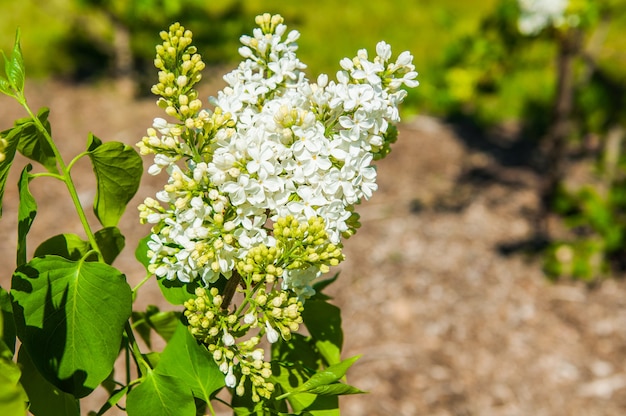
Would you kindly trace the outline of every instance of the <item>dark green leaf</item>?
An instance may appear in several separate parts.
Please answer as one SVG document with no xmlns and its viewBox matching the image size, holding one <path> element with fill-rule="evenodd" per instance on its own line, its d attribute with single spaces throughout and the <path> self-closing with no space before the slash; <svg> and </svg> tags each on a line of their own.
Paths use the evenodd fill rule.
<svg viewBox="0 0 626 416">
<path fill-rule="evenodd" d="M 34 257 L 42 257 L 46 255 L 56 255 L 69 260 L 78 261 L 82 259 L 91 249 L 89 242 L 85 241 L 75 234 L 61 234 L 52 237 L 40 244 L 34 252 Z"/>
<path fill-rule="evenodd" d="M 107 264 L 81 261 L 75 262 L 54 255 L 37 258 L 17 269 L 13 276 L 11 293 L 18 336 L 44 377 L 61 389 L 83 398 L 102 382 L 110 373 L 120 348 L 124 326 L 131 313 L 131 290 L 122 273 Z"/>
<path fill-rule="evenodd" d="M 147 308 L 146 312 L 140 312 L 134 311 L 132 315 L 133 327 L 139 334 L 149 348 L 151 348 L 151 340 L 150 335 L 152 330 L 154 330 L 165 340 L 169 342 L 175 331 L 180 321 L 180 312 L 170 311 L 161 312 L 158 307 L 150 304 Z"/>
<path fill-rule="evenodd" d="M 19 198 L 18 217 L 18 229 L 17 252 L 16 260 L 18 267 L 27 262 L 27 249 L 26 247 L 27 235 L 35 218 L 37 211 L 37 204 L 29 189 L 29 183 L 33 176 L 28 173 L 32 168 L 32 167 L 29 163 L 23 170 L 18 183 Z"/>
<path fill-rule="evenodd" d="M 142 159 L 135 150 L 131 147 L 119 142 L 102 143 L 97 137 L 90 135 L 88 149 L 97 181 L 97 190 L 94 205 L 94 211 L 101 224 L 106 227 L 116 226 L 127 205 L 138 189 L 143 171 Z"/>
<path fill-rule="evenodd" d="M 313 286 L 313 288 L 316 292 L 311 299 L 320 300 L 327 300 L 331 298 L 321 292 L 332 283 L 336 281 L 340 273 L 336 273 L 335 275 L 327 279 L 316 282 Z"/>
<path fill-rule="evenodd" d="M 46 255 L 57 255 L 67 259 L 76 261 L 80 260 L 92 250 L 91 244 L 75 234 L 61 234 L 50 238 L 42 243 L 35 251 L 34 256 L 39 257 Z M 123 249 L 125 244 L 125 239 L 117 227 L 108 227 L 100 230 L 95 233 L 95 238 L 104 260 L 107 264 L 111 264 Z M 95 254 L 87 260 L 97 261 Z"/>
<path fill-rule="evenodd" d="M 1 338 L 5 345 L 11 353 L 11 357 L 15 353 L 16 331 L 11 303 L 10 295 L 4 288 L 0 287 L 0 308 L 1 314 L 0 318 L 2 323 L 0 326 L 0 330 Z"/>
<path fill-rule="evenodd" d="M 19 135 L 18 151 L 26 157 L 40 163 L 51 173 L 58 173 L 57 163 L 55 154 L 43 131 L 42 132 L 33 119 L 27 118 L 16 121 L 15 129 L 18 129 Z M 51 133 L 51 126 L 47 119 L 49 114 L 49 109 L 44 107 L 39 110 L 37 117 L 49 136 Z"/>
<path fill-rule="evenodd" d="M 125 238 L 117 227 L 106 227 L 96 232 L 95 235 L 96 242 L 103 256 L 104 261 L 108 264 L 112 264 L 113 262 L 121 252 L 125 245 Z"/>
<path fill-rule="evenodd" d="M 317 347 L 321 354 L 329 365 L 338 364 L 341 360 L 341 351 L 343 343 L 343 334 L 341 326 L 341 312 L 339 308 L 327 302 L 308 299 L 302 314 L 303 320 Z"/>
<path fill-rule="evenodd" d="M 199 287 L 199 283 L 195 281 L 188 283 L 184 283 L 179 280 L 169 280 L 165 278 L 157 278 L 158 285 L 165 299 L 169 302 L 175 305 L 181 305 L 186 301 L 195 296 L 195 289 Z"/>
<path fill-rule="evenodd" d="M 192 390 L 194 396 L 209 402 L 212 394 L 225 386 L 224 375 L 219 369 L 212 356 L 205 347 L 201 346 L 182 323 L 179 323 L 174 334 L 163 351 L 156 372 L 166 375 L 181 377 Z"/>
<path fill-rule="evenodd" d="M 29 412 L 36 416 L 79 416 L 80 413 L 78 401 L 71 395 L 60 390 L 46 380 L 37 369 L 31 358 L 23 346 L 19 349 L 18 358 L 18 363 L 22 369 L 22 375 L 20 380 L 29 398 Z"/>
<path fill-rule="evenodd" d="M 8 179 L 9 172 L 12 165 L 19 141 L 20 137 L 20 129 L 16 127 L 0 132 L 0 138 L 7 140 L 8 144 L 4 151 L 5 158 L 0 163 L 0 218 L 2 213 L 2 203 L 7 179 Z"/>
<path fill-rule="evenodd" d="M 153 371 L 148 371 L 143 381 L 128 394 L 126 402 L 128 416 L 195 416 L 195 406 L 193 396 L 191 390 L 185 381 L 177 377 L 170 376 Z"/>
</svg>

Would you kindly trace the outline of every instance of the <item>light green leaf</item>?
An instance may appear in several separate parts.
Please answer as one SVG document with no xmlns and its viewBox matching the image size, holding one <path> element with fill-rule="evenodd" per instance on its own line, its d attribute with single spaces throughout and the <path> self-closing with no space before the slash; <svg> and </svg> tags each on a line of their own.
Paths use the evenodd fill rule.
<svg viewBox="0 0 626 416">
<path fill-rule="evenodd" d="M 91 160 L 97 181 L 97 190 L 94 205 L 94 211 L 98 219 L 103 226 L 108 227 L 117 225 L 128 203 L 135 194 L 139 186 L 143 170 L 142 160 L 138 153 L 131 147 L 119 142 L 108 142 L 103 144 L 97 137 L 90 135 L 88 143 L 88 153 Z"/>
<path fill-rule="evenodd" d="M 23 345 L 18 352 L 18 363 L 22 369 L 22 373 L 20 381 L 24 388 L 29 399 L 29 412 L 36 416 L 80 416 L 79 402 L 71 395 L 62 391 L 50 383 L 41 375 Z"/>
<path fill-rule="evenodd" d="M 37 213 L 37 204 L 29 189 L 29 184 L 32 177 L 29 173 L 32 167 L 29 163 L 23 170 L 18 183 L 19 198 L 18 217 L 18 230 L 17 251 L 16 262 L 19 267 L 27 261 L 27 246 L 26 248 L 27 235 L 29 231 Z"/>
<path fill-rule="evenodd" d="M 20 32 L 18 28 L 16 35 L 13 51 L 10 59 L 5 59 L 5 72 L 8 80 L 17 91 L 23 92 L 25 79 L 25 69 L 20 46 Z"/>
<path fill-rule="evenodd" d="M 333 365 L 341 362 L 341 350 L 343 342 L 343 334 L 341 326 L 341 312 L 339 308 L 327 302 L 309 299 L 306 303 L 304 310 L 302 314 L 303 320 L 316 346 L 321 354 L 329 365 Z"/>
<path fill-rule="evenodd" d="M 36 258 L 17 269 L 13 276 L 11 292 L 17 332 L 20 339 L 42 375 L 57 387 L 78 397 L 86 396 L 109 375 L 120 348 L 124 326 L 131 313 L 131 290 L 122 273 L 107 264 L 80 261 L 76 262 L 56 256 L 47 256 L 42 258 Z"/>
<path fill-rule="evenodd" d="M 17 148 L 20 136 L 20 128 L 16 127 L 0 132 L 0 137 L 7 140 L 8 144 L 4 151 L 5 158 L 0 163 L 0 218 L 2 214 L 2 203 L 7 180 L 8 178 L 9 172 L 13 162 Z"/>
<path fill-rule="evenodd" d="M 43 165 L 49 172 L 58 174 L 58 170 L 56 156 L 44 133 L 40 130 L 35 122 L 30 118 L 24 118 L 16 121 L 14 129 L 18 129 L 19 139 L 17 150 L 26 157 Z M 49 114 L 49 109 L 44 107 L 39 110 L 37 117 L 49 136 L 51 133 L 51 126 L 47 119 Z"/>
<path fill-rule="evenodd" d="M 126 402 L 127 412 L 128 416 L 195 416 L 195 404 L 191 390 L 185 381 L 177 377 L 170 376 L 153 371 L 148 371 L 143 381 L 128 394 Z"/>
<path fill-rule="evenodd" d="M 328 385 L 336 382 L 345 375 L 348 369 L 359 357 L 357 356 L 345 360 L 337 364 L 330 366 L 324 370 L 320 370 L 305 382 L 301 384 L 296 388 L 278 397 L 277 399 L 285 398 L 295 393 L 303 393 L 311 391 L 318 388 L 318 387 Z"/>
<path fill-rule="evenodd" d="M 272 368 L 272 380 L 280 391 L 287 391 L 287 393 L 277 397 L 276 400 L 280 400 L 287 398 L 291 407 L 296 414 L 302 414 L 318 416 L 339 416 L 339 405 L 337 396 L 319 396 L 315 394 L 307 393 L 293 393 L 298 387 L 302 385 L 309 376 L 309 372 L 298 365 L 280 365 L 275 362 Z"/>
<path fill-rule="evenodd" d="M 150 262 L 150 258 L 148 257 L 148 253 L 149 249 L 147 244 L 151 239 L 151 234 L 139 240 L 138 245 L 135 251 L 135 256 L 138 261 L 144 266 L 147 272 Z"/>
<path fill-rule="evenodd" d="M 1 92 L 6 95 L 10 96 L 14 96 L 10 83 L 8 82 L 4 76 L 0 75 L 0 92 Z M 6 56 L 5 58 L 3 53 L 4 60 L 5 59 L 6 61 Z"/>
<path fill-rule="evenodd" d="M 43 242 L 38 246 L 34 253 L 34 257 L 42 257 L 46 255 L 56 255 L 69 260 L 78 261 L 82 259 L 91 249 L 89 242 L 85 241 L 77 235 L 68 233 L 54 236 Z M 94 252 L 94 259 L 97 258 Z"/>
<path fill-rule="evenodd" d="M 92 250 L 90 243 L 77 235 L 68 233 L 54 236 L 40 244 L 35 251 L 34 257 L 42 257 L 46 255 L 57 255 L 67 259 L 77 261 L 81 259 Z M 125 239 L 117 227 L 107 227 L 100 230 L 95 233 L 95 238 L 104 260 L 107 264 L 111 264 L 122 250 L 125 244 Z M 97 256 L 95 254 L 87 260 L 97 261 Z"/>
<path fill-rule="evenodd" d="M 25 415 L 26 411 L 28 398 L 24 390 L 19 382 L 19 378 L 20 370 L 14 362 L 10 361 L 0 360 L 0 414 L 5 415 Z"/>
<path fill-rule="evenodd" d="M 334 384 L 325 385 L 321 386 L 308 390 L 308 393 L 327 396 L 328 395 L 338 395 L 361 394 L 365 392 L 353 386 L 348 385 L 343 383 L 332 383 Z"/>
<path fill-rule="evenodd" d="M 212 394 L 225 386 L 224 375 L 219 369 L 212 356 L 205 347 L 201 346 L 182 323 L 179 323 L 175 332 L 161 355 L 159 363 L 155 371 L 165 375 L 181 377 L 192 390 L 194 396 L 209 402 Z"/>
<path fill-rule="evenodd" d="M 11 303 L 10 295 L 4 288 L 0 287 L 0 309 L 1 313 L 0 318 L 0 328 L 1 340 L 10 352 L 11 356 L 15 353 L 16 335 L 16 331 Z"/>
</svg>

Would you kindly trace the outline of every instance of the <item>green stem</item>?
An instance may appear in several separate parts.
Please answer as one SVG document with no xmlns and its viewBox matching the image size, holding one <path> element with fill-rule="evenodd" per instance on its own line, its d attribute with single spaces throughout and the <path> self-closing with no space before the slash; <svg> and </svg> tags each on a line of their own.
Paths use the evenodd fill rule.
<svg viewBox="0 0 626 416">
<path fill-rule="evenodd" d="M 77 191 L 70 174 L 69 170 L 64 161 L 50 134 L 40 120 L 32 111 L 28 105 L 25 97 L 23 93 L 16 96 L 17 100 L 28 113 L 31 118 L 50 146 L 53 152 L 62 173 L 62 177 L 60 177 L 66 185 L 67 188 L 87 237 L 93 249 L 98 252 L 99 258 L 102 259 L 103 257 L 90 226 L 79 198 Z"/>
<path fill-rule="evenodd" d="M 141 353 L 137 342 L 133 332 L 129 320 L 125 324 L 125 331 L 128 339 L 129 347 L 133 355 L 137 368 L 137 370 L 140 376 L 143 376 L 142 366 L 145 368 L 153 368 L 143 357 Z"/>
<path fill-rule="evenodd" d="M 134 301 L 136 297 L 136 293 L 140 287 L 148 281 L 152 276 L 152 274 L 147 274 L 142 281 L 137 284 L 132 290 L 132 297 L 133 301 Z"/>
</svg>

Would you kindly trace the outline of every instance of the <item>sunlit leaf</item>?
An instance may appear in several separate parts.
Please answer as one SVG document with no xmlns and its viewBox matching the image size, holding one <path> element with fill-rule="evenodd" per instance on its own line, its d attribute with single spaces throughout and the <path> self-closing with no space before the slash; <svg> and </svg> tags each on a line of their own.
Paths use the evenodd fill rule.
<svg viewBox="0 0 626 416">
<path fill-rule="evenodd" d="M 20 136 L 20 129 L 16 127 L 0 132 L 0 138 L 4 138 L 8 144 L 4 151 L 4 159 L 0 163 L 0 218 L 2 214 L 2 203 L 7 180 L 15 155 Z"/>
<path fill-rule="evenodd" d="M 185 380 L 188 386 L 192 389 L 194 396 L 209 402 L 212 394 L 222 388 L 225 384 L 224 375 L 219 369 L 212 356 L 205 347 L 199 345 L 195 338 L 190 334 L 186 326 L 179 323 L 175 332 L 161 355 L 159 364 L 156 369 L 157 373 L 180 377 Z"/>
<path fill-rule="evenodd" d="M 91 245 L 76 234 L 67 233 L 54 236 L 44 241 L 37 247 L 34 253 L 34 257 L 42 257 L 46 255 L 56 255 L 69 260 L 78 261 L 82 259 L 91 249 Z M 94 260 L 97 258 L 94 254 Z"/>
<path fill-rule="evenodd" d="M 37 213 L 37 204 L 29 189 L 29 184 L 32 177 L 28 172 L 33 168 L 29 163 L 23 170 L 18 183 L 19 198 L 18 217 L 18 228 L 17 251 L 16 262 L 18 266 L 24 264 L 27 260 L 26 246 L 27 236 L 33 222 Z"/>
<path fill-rule="evenodd" d="M 183 379 L 162 374 L 155 371 L 148 371 L 143 381 L 128 394 L 126 402 L 127 416 L 195 416 L 195 405 L 191 389 Z"/>
<path fill-rule="evenodd" d="M 25 79 L 25 69 L 20 44 L 20 32 L 18 28 L 16 35 L 13 51 L 11 57 L 5 61 L 5 72 L 8 80 L 17 91 L 23 91 Z"/>
<path fill-rule="evenodd" d="M 341 312 L 338 307 L 327 302 L 316 300 L 307 300 L 306 305 L 302 314 L 303 320 L 314 341 L 316 346 L 326 361 L 329 365 L 338 364 L 341 360 L 341 350 L 343 342 L 343 334 L 341 326 Z"/>
<path fill-rule="evenodd" d="M 14 129 L 18 129 L 17 132 L 19 135 L 18 151 L 26 157 L 43 165 L 50 173 L 58 173 L 56 156 L 44 133 L 33 119 L 29 118 L 17 119 Z M 49 136 L 51 133 L 51 127 L 48 119 L 49 113 L 49 109 L 44 107 L 38 111 L 37 118 Z"/>
<path fill-rule="evenodd" d="M 122 274 L 114 268 L 102 263 L 72 261 L 56 256 L 41 257 L 19 267 L 13 275 L 11 292 L 17 332 L 20 339 L 42 375 L 57 387 L 78 397 L 86 396 L 109 375 L 119 351 L 124 326 L 131 313 L 131 290 Z"/>
<path fill-rule="evenodd" d="M 94 205 L 94 211 L 101 224 L 105 227 L 116 226 L 125 210 L 126 206 L 138 189 L 143 171 L 143 166 L 141 158 L 137 152 L 131 147 L 119 142 L 108 142 L 103 144 L 97 137 L 90 135 L 88 145 L 88 150 L 97 181 L 97 190 Z"/>
<path fill-rule="evenodd" d="M 11 353 L 11 357 L 15 352 L 16 336 L 16 332 L 13 313 L 10 296 L 8 292 L 4 288 L 0 287 L 0 308 L 1 314 L 0 318 L 2 323 L 0 326 L 0 332 L 2 341 Z"/>
</svg>

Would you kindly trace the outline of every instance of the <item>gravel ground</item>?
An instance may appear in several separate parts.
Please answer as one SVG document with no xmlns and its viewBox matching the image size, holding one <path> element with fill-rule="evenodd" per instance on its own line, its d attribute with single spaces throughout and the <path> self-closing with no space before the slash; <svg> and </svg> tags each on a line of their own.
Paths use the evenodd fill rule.
<svg viewBox="0 0 626 416">
<path fill-rule="evenodd" d="M 565 415 L 597 416 L 626 414 L 626 284 L 622 278 L 607 280 L 591 288 L 577 282 L 547 282 L 536 259 L 522 254 L 504 255 L 499 248 L 531 236 L 529 216 L 536 208 L 536 177 L 527 167 L 501 163 L 502 159 L 474 146 L 459 129 L 427 117 L 415 117 L 400 126 L 400 138 L 390 156 L 379 164 L 379 192 L 359 207 L 363 228 L 345 244 L 346 261 L 338 268 L 341 276 L 330 290 L 336 304 L 342 308 L 345 335 L 344 356 L 363 355 L 348 373 L 350 383 L 370 393 L 342 398 L 343 415 L 487 415 L 518 416 Z M 102 139 L 136 143 L 159 112 L 152 99 L 130 100 L 103 86 L 79 87 L 53 83 L 28 85 L 31 107 L 50 106 L 53 132 L 67 160 L 83 150 L 90 131 Z M 44 239 L 61 232 L 81 232 L 63 188 L 47 178 L 31 183 L 40 210 L 29 238 L 29 253 Z M 144 197 L 153 195 L 165 178 L 146 178 L 119 226 L 127 237 L 127 249 L 116 263 L 134 286 L 142 277 L 142 269 L 133 259 L 134 246 L 149 230 L 137 223 L 136 207 Z M 7 288 L 14 263 L 17 194 L 15 184 L 25 160 L 19 157 L 9 180 L 0 227 L 0 250 L 7 256 L 0 266 L 0 285 Z M 75 170 L 81 199 L 89 205 L 94 193 L 89 164 L 80 161 Z M 24 112 L 11 100 L 0 96 L 0 129 L 8 128 Z M 151 281 L 141 289 L 136 307 L 155 304 L 165 307 L 155 283 Z M 97 393 L 87 405 L 94 409 L 104 399 Z"/>
</svg>

